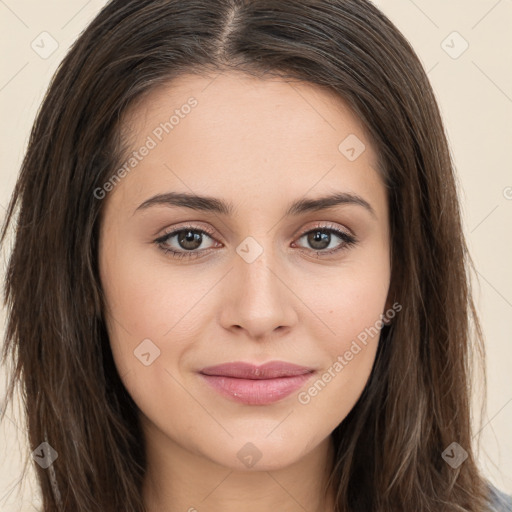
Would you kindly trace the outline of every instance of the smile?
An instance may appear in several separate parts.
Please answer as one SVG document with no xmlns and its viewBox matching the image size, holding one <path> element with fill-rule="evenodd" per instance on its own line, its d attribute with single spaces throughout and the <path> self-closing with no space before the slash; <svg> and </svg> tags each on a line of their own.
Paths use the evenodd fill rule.
<svg viewBox="0 0 512 512">
<path fill-rule="evenodd" d="M 288 396 L 302 387 L 315 373 L 314 369 L 283 362 L 277 361 L 260 366 L 240 362 L 223 364 L 212 367 L 204 368 L 199 374 L 212 388 L 222 395 L 237 402 L 252 405 L 264 405 L 276 402 Z"/>
</svg>

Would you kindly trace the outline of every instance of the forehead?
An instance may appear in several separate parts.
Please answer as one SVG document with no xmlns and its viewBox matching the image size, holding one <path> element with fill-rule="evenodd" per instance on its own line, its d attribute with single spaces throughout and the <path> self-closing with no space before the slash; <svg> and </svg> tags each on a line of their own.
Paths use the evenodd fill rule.
<svg viewBox="0 0 512 512">
<path fill-rule="evenodd" d="M 158 128 L 161 123 L 171 122 L 171 130 L 164 132 L 163 137 L 172 131 L 175 140 L 179 135 L 178 125 L 192 124 L 196 132 L 201 134 L 201 140 L 206 142 L 214 139 L 218 144 L 222 130 L 229 135 L 234 135 L 233 131 L 256 142 L 264 141 L 267 146 L 272 135 L 278 135 L 276 143 L 282 143 L 291 138 L 297 142 L 308 140 L 316 141 L 315 132 L 325 135 L 328 131 L 341 135 L 345 132 L 357 133 L 361 139 L 366 136 L 364 126 L 342 98 L 330 89 L 302 81 L 289 81 L 276 77 L 261 79 L 239 72 L 227 72 L 204 76 L 190 74 L 182 75 L 148 92 L 126 112 L 122 122 L 123 133 L 134 142 L 143 142 L 143 137 L 156 131 L 155 136 L 159 138 Z M 191 108 L 190 103 L 196 104 Z"/>
<path fill-rule="evenodd" d="M 163 188 L 200 193 L 217 189 L 221 196 L 224 188 L 239 185 L 238 192 L 261 193 L 269 197 L 278 190 L 290 190 L 291 195 L 300 196 L 313 187 L 323 191 L 341 184 L 346 189 L 372 186 L 379 181 L 377 156 L 362 124 L 343 100 L 332 91 L 306 82 L 289 82 L 279 78 L 259 79 L 240 73 L 230 72 L 212 76 L 183 75 L 149 92 L 128 110 L 122 120 L 122 132 L 127 150 L 121 165 L 134 164 L 126 166 L 129 173 L 115 189 L 130 188 L 140 198 L 142 193 L 161 192 Z"/>
</svg>

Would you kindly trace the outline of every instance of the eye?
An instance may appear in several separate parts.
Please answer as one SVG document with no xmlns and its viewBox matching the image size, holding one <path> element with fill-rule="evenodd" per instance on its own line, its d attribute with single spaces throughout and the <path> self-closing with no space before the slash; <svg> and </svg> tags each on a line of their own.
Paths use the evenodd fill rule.
<svg viewBox="0 0 512 512">
<path fill-rule="evenodd" d="M 213 233 L 206 230 L 193 226 L 185 226 L 181 228 L 165 234 L 154 241 L 161 250 L 175 258 L 197 258 L 210 251 L 211 247 L 198 251 L 206 238 L 212 239 Z M 305 238 L 311 249 L 320 257 L 338 252 L 347 249 L 351 246 L 355 245 L 357 241 L 355 237 L 331 225 L 319 226 L 302 234 L 299 239 Z M 334 248 L 328 246 L 337 238 L 341 240 Z"/>
<path fill-rule="evenodd" d="M 329 255 L 349 248 L 357 243 L 356 238 L 352 235 L 345 232 L 331 225 L 322 225 L 315 228 L 304 233 L 299 239 L 305 238 L 307 242 L 317 254 L 319 257 Z M 342 242 L 327 250 L 331 244 L 331 243 L 336 241 L 335 238 L 342 239 L 341 240 Z"/>
<path fill-rule="evenodd" d="M 199 252 L 196 249 L 200 247 L 204 240 L 204 235 L 210 239 L 212 234 L 205 230 L 197 228 L 193 226 L 186 226 L 184 227 L 173 231 L 155 240 L 155 243 L 166 253 L 175 258 L 196 258 L 200 256 L 200 252 L 204 252 L 207 250 L 203 250 Z M 174 245 L 174 249 L 171 243 L 173 238 L 178 246 Z"/>
</svg>

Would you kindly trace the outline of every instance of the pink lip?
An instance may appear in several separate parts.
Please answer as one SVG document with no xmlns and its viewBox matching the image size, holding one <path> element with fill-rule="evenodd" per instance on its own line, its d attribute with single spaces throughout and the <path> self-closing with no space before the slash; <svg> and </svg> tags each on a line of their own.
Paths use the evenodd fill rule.
<svg viewBox="0 0 512 512">
<path fill-rule="evenodd" d="M 303 386 L 305 382 L 311 378 L 314 369 L 279 361 L 272 361 L 260 366 L 242 362 L 227 363 L 202 369 L 199 373 L 214 389 L 223 395 L 238 402 L 253 405 L 263 405 L 275 402 L 284 398 Z"/>
</svg>

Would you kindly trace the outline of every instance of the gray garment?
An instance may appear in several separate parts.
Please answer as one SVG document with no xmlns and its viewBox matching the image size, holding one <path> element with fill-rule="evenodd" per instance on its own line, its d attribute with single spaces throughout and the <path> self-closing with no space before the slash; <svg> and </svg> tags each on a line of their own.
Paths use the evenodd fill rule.
<svg viewBox="0 0 512 512">
<path fill-rule="evenodd" d="M 489 512 L 512 512 L 512 496 L 506 494 L 491 485 L 490 489 L 492 500 L 492 505 Z"/>
</svg>

